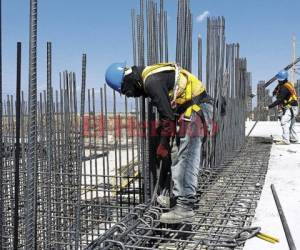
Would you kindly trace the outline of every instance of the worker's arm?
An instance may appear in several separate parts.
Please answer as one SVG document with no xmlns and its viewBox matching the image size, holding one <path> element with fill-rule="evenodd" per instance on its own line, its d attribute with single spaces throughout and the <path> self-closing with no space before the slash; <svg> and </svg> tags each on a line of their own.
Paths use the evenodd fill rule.
<svg viewBox="0 0 300 250">
<path fill-rule="evenodd" d="M 284 103 L 284 100 L 288 100 L 288 98 L 290 94 L 289 90 L 286 87 L 282 86 L 278 94 L 277 99 L 277 100 L 273 102 L 273 103 L 268 106 L 269 110 L 270 109 L 276 106 Z"/>
<path fill-rule="evenodd" d="M 278 92 L 279 88 L 280 85 L 278 84 L 273 91 L 272 95 L 273 93 L 273 96 L 276 96 Z"/>
<path fill-rule="evenodd" d="M 175 134 L 175 118 L 174 113 L 171 107 L 168 92 L 169 94 L 167 80 L 160 77 L 159 74 L 155 74 L 148 77 L 145 83 L 145 90 L 147 94 L 151 99 L 154 106 L 156 106 L 160 115 L 161 127 L 161 134 L 160 143 L 165 146 L 168 146 L 169 144 L 170 137 Z"/>
</svg>

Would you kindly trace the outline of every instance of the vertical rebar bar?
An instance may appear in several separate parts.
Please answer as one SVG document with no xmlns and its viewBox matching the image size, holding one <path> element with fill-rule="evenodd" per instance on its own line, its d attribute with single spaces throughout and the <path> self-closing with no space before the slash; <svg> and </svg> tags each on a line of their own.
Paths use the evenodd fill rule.
<svg viewBox="0 0 300 250">
<path fill-rule="evenodd" d="M 37 249 L 37 186 L 36 188 L 37 182 L 37 136 L 37 8 L 38 0 L 30 0 L 30 37 L 29 60 L 29 126 L 28 131 L 29 135 L 27 161 L 27 171 L 26 194 L 26 210 L 25 217 L 26 239 L 25 249 Z"/>
<path fill-rule="evenodd" d="M 20 97 L 21 91 L 21 44 L 19 41 L 17 44 L 17 68 L 16 91 L 16 120 L 15 141 L 16 139 L 15 146 L 15 183 L 14 187 L 15 195 L 14 200 L 15 198 L 14 215 L 14 247 L 13 245 L 14 250 L 18 250 L 19 236 L 19 231 L 18 233 L 19 225 L 19 201 L 20 183 L 20 179 L 19 175 L 20 171 L 20 123 L 21 95 Z"/>
<path fill-rule="evenodd" d="M 82 59 L 82 80 L 81 91 L 80 112 L 80 139 L 79 144 L 77 148 L 78 154 L 79 159 L 77 167 L 78 167 L 77 172 L 78 177 L 77 178 L 77 190 L 76 219 L 75 240 L 75 250 L 79 249 L 80 244 L 81 240 L 80 238 L 81 222 L 81 188 L 82 170 L 82 166 L 84 155 L 84 137 L 83 128 L 84 122 L 85 102 L 86 80 L 86 54 L 83 54 Z"/>
<path fill-rule="evenodd" d="M 2 0 L 0 0 L 0 249 L 2 249 L 3 243 L 3 227 L 4 223 L 3 219 L 4 215 L 4 210 L 3 191 L 3 165 L 4 167 L 3 160 L 3 114 L 2 93 Z"/>
<path fill-rule="evenodd" d="M 51 249 L 52 239 L 51 241 L 52 233 L 52 224 L 51 207 L 52 191 L 51 187 L 53 176 L 52 177 L 53 159 L 53 130 L 52 132 L 53 126 L 53 114 L 52 107 L 53 103 L 52 90 L 52 44 L 49 42 L 47 42 L 47 96 L 46 103 L 47 101 L 46 108 L 46 127 L 47 149 L 47 171 L 48 175 L 47 184 L 47 211 L 46 236 L 46 240 L 45 244 L 47 249 Z"/>
<path fill-rule="evenodd" d="M 198 78 L 201 82 L 202 80 L 202 70 L 203 72 L 202 66 L 203 68 L 202 63 L 202 38 L 200 34 L 198 36 Z"/>
<path fill-rule="evenodd" d="M 168 48 L 168 21 L 167 23 L 168 19 L 167 13 L 165 10 L 164 15 L 164 28 L 165 38 L 164 36 L 165 46 L 164 44 L 165 48 L 165 62 L 168 62 L 169 61 Z"/>
</svg>

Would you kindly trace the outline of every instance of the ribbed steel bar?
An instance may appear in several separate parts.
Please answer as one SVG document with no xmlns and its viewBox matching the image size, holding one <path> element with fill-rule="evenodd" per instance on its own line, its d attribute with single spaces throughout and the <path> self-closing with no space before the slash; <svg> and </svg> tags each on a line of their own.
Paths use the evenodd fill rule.
<svg viewBox="0 0 300 250">
<path fill-rule="evenodd" d="M 104 118 L 105 135 L 105 139 L 103 142 L 106 146 L 107 149 L 109 144 L 108 141 L 108 136 L 109 131 L 108 122 L 108 115 L 107 98 L 107 88 L 105 84 L 104 87 L 104 114 L 105 120 Z M 106 169 L 108 177 L 108 181 L 107 184 L 109 188 L 111 183 L 110 178 L 110 169 L 109 162 L 109 158 L 107 155 L 106 159 L 106 163 L 105 161 L 104 166 L 105 168 L 105 162 L 106 164 Z M 112 195 L 109 191 L 108 193 L 107 200 L 110 205 L 112 201 L 113 200 Z M 108 226 L 111 227 L 112 223 L 110 222 L 109 221 Z M 102 109 L 103 111 L 103 106 Z"/>
<path fill-rule="evenodd" d="M 146 129 L 146 100 L 143 96 L 140 99 L 140 108 L 141 106 L 140 113 L 140 121 L 142 125 L 140 129 L 140 134 L 143 135 L 140 140 L 141 146 L 141 163 L 143 179 L 144 191 L 144 201 L 147 201 L 149 198 L 149 185 L 150 187 L 149 178 L 149 174 L 148 172 L 149 170 L 147 162 L 147 157 L 148 148 L 147 150 L 148 144 L 147 146 Z M 144 0 L 140 0 L 140 13 L 137 18 L 138 35 L 137 39 L 138 43 L 138 65 L 140 66 L 144 66 L 145 64 L 145 60 L 144 27 L 144 13 L 145 5 Z"/>
<path fill-rule="evenodd" d="M 51 212 L 52 191 L 51 184 L 54 179 L 52 174 L 53 162 L 54 164 L 53 157 L 53 112 L 52 79 L 52 44 L 49 42 L 47 42 L 47 96 L 46 119 L 46 126 L 47 148 L 47 171 L 48 175 L 47 186 L 47 212 L 46 235 L 46 240 L 45 245 L 47 249 L 51 248 L 52 242 L 51 243 L 52 233 L 52 219 Z"/>
<path fill-rule="evenodd" d="M 3 237 L 4 230 L 3 229 L 4 221 L 3 216 L 4 218 L 4 211 L 3 182 L 3 166 L 4 168 L 3 159 L 3 131 L 3 112 L 2 91 L 2 0 L 0 0 L 0 249 L 2 249 L 4 240 Z"/>
<path fill-rule="evenodd" d="M 272 192 L 276 205 L 280 218 L 285 234 L 288 244 L 290 250 L 296 250 L 296 246 L 293 239 L 292 235 L 285 216 L 283 210 L 277 193 L 275 188 L 274 184 L 271 184 L 271 188 Z"/>
<path fill-rule="evenodd" d="M 87 62 L 86 58 L 86 54 L 83 54 L 82 59 L 82 76 L 81 91 L 80 112 L 80 128 L 79 133 L 80 135 L 79 144 L 77 148 L 78 165 L 77 165 L 79 169 L 77 173 L 78 174 L 77 183 L 77 198 L 76 203 L 77 201 L 76 208 L 76 215 L 75 242 L 75 249 L 79 249 L 80 244 L 81 240 L 80 232 L 81 226 L 81 187 L 82 173 L 81 168 L 83 160 L 84 155 L 84 146 L 83 129 L 84 123 L 83 119 L 84 119 L 85 106 L 85 102 L 86 80 L 86 66 Z"/>
<path fill-rule="evenodd" d="M 91 217 L 93 218 L 93 214 L 97 214 L 98 213 L 97 204 L 98 204 L 100 199 L 99 184 L 99 179 L 102 180 L 98 177 L 102 175 L 101 174 L 99 170 L 100 166 L 98 168 L 98 162 L 97 157 L 94 161 L 94 171 L 93 182 L 92 184 L 96 186 L 96 191 L 92 190 L 92 202 L 93 200 L 92 207 L 92 213 Z M 96 119 L 95 100 L 95 91 L 93 87 L 92 92 L 92 101 L 93 127 L 93 142 L 94 152 L 93 152 L 96 158 L 98 152 L 97 147 L 97 136 L 100 135 L 98 129 L 100 129 L 100 125 L 97 129 Z M 99 227 L 97 225 L 96 221 L 93 221 L 92 226 L 92 228 L 97 228 L 97 235 L 101 234 L 100 233 Z M 92 240 L 94 240 L 94 233 L 92 236 Z"/>
<path fill-rule="evenodd" d="M 160 4 L 159 21 L 159 29 L 158 33 L 159 37 L 159 60 L 160 62 L 164 61 L 164 57 L 163 59 L 164 53 L 164 0 L 160 0 Z"/>
<path fill-rule="evenodd" d="M 15 146 L 15 173 L 14 180 L 15 178 L 14 189 L 14 200 L 15 204 L 14 209 L 14 243 L 13 247 L 15 250 L 18 249 L 19 239 L 19 206 L 20 184 L 20 134 L 21 126 L 20 122 L 21 118 L 21 44 L 22 43 L 18 42 L 17 47 L 17 67 L 16 94 L 16 115 Z"/>
<path fill-rule="evenodd" d="M 164 43 L 165 49 L 164 47 L 165 54 L 164 61 L 167 62 L 169 61 L 168 43 L 168 18 L 167 13 L 168 12 L 164 11 L 164 35 L 165 35 L 164 39 L 165 45 Z"/>
<path fill-rule="evenodd" d="M 28 136 L 27 169 L 26 192 L 25 206 L 26 206 L 25 220 L 26 238 L 26 249 L 37 249 L 37 154 L 36 156 L 37 150 L 37 8 L 38 0 L 30 0 L 30 36 L 29 59 L 29 125 L 28 130 L 29 136 Z"/>
<path fill-rule="evenodd" d="M 203 69 L 202 66 L 203 68 L 202 63 L 202 38 L 200 34 L 198 36 L 198 78 L 201 82 L 202 80 L 202 73 Z"/>
<path fill-rule="evenodd" d="M 148 1 L 147 7 L 146 12 L 147 10 L 147 38 L 148 42 L 147 47 L 147 64 L 150 65 L 160 62 L 162 62 L 163 58 L 163 54 L 161 50 L 164 50 L 159 46 L 162 46 L 163 40 L 157 43 L 158 37 L 160 38 L 164 37 L 163 30 L 160 30 L 161 34 L 159 36 L 159 30 L 156 25 L 161 21 L 157 20 L 158 16 L 157 11 L 157 5 L 152 1 Z M 156 181 L 156 171 L 155 152 L 155 148 L 154 141 L 153 137 L 149 136 L 155 133 L 153 126 L 153 121 L 155 121 L 155 115 L 154 111 L 153 106 L 150 102 L 147 102 L 147 131 L 146 135 L 148 139 L 148 145 L 147 156 L 148 168 L 144 170 L 147 171 L 148 180 L 145 180 L 148 184 L 146 192 L 149 192 L 149 194 L 152 194 L 153 188 Z M 160 7 L 160 11 L 163 12 L 163 2 L 161 1 Z M 158 55 L 157 51 L 161 51 Z M 150 175 L 149 169 L 152 174 Z"/>
</svg>

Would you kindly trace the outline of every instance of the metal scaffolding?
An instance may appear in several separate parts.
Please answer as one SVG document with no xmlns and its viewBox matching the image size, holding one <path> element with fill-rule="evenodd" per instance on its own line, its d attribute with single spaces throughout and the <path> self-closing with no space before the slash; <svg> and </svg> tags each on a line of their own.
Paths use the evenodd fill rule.
<svg viewBox="0 0 300 250">
<path fill-rule="evenodd" d="M 214 99 L 214 116 L 211 122 L 212 130 L 203 147 L 203 159 L 197 197 L 196 219 L 194 223 L 168 227 L 159 223 L 159 214 L 164 210 L 151 201 L 157 177 L 157 163 L 155 159 L 155 147 L 158 137 L 156 130 L 157 111 L 148 99 L 142 98 L 132 100 L 122 97 L 104 85 L 97 89 L 87 87 L 87 55 L 83 54 L 80 91 L 76 73 L 67 71 L 60 73 L 59 89 L 54 89 L 52 79 L 53 72 L 52 45 L 49 41 L 46 48 L 47 68 L 47 90 L 37 93 L 37 14 L 38 0 L 30 0 L 30 58 L 28 100 L 21 90 L 21 43 L 17 48 L 17 82 L 16 95 L 8 95 L 2 103 L 1 33 L 0 31 L 0 147 L 0 249 L 86 249 L 154 249 L 216 249 L 238 247 L 234 235 L 250 225 L 261 190 L 267 167 L 269 147 L 257 139 L 245 141 L 245 125 L 249 76 L 246 59 L 239 57 L 239 44 L 225 44 L 225 21 L 223 17 L 207 18 L 206 83 L 208 91 Z M 169 61 L 167 13 L 164 8 L 164 1 L 140 0 L 140 11 L 132 10 L 132 43 L 134 64 L 140 66 Z M 188 70 L 192 70 L 192 17 L 189 0 L 178 0 L 176 62 Z M 202 39 L 198 39 L 198 76 L 202 79 Z"/>
</svg>

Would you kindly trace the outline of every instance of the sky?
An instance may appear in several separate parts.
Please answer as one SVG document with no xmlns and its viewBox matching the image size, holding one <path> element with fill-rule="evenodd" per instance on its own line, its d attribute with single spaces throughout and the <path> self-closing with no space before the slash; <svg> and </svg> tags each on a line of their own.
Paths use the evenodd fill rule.
<svg viewBox="0 0 300 250">
<path fill-rule="evenodd" d="M 79 80 L 81 72 L 81 53 L 87 53 L 87 88 L 98 88 L 103 85 L 105 70 L 110 63 L 125 61 L 132 64 L 131 19 L 131 8 L 139 8 L 139 0 L 39 0 L 38 9 L 38 89 L 46 89 L 46 42 L 51 40 L 53 48 L 53 86 L 58 86 L 59 80 L 58 73 L 67 70 L 76 72 Z M 291 62 L 292 54 L 292 36 L 295 35 L 300 42 L 300 17 L 299 13 L 300 5 L 300 0 L 191 0 L 191 8 L 193 15 L 193 51 L 195 56 L 197 52 L 197 36 L 201 33 L 205 47 L 206 31 L 206 16 L 224 16 L 226 21 L 226 43 L 239 42 L 241 47 L 241 56 L 248 59 L 248 69 L 252 74 L 253 88 L 259 80 L 267 80 L 285 66 Z M 3 88 L 4 94 L 13 94 L 15 89 L 16 69 L 16 43 L 21 40 L 23 49 L 22 76 L 22 87 L 27 93 L 28 87 L 28 53 L 29 31 L 29 0 L 2 0 L 3 72 Z M 168 13 L 168 19 L 170 59 L 174 61 L 175 53 L 176 31 L 177 0 L 165 0 L 165 8 Z M 194 55 L 193 62 L 193 73 L 197 74 L 197 59 Z M 297 42 L 297 50 L 300 51 L 299 42 Z"/>
</svg>

